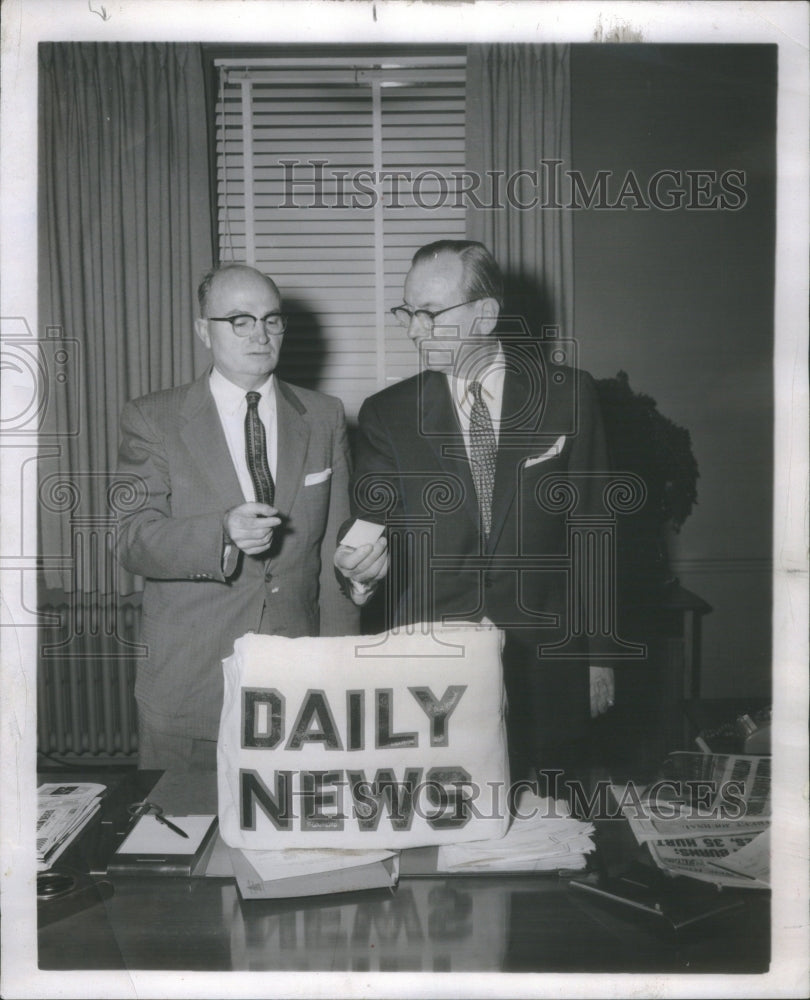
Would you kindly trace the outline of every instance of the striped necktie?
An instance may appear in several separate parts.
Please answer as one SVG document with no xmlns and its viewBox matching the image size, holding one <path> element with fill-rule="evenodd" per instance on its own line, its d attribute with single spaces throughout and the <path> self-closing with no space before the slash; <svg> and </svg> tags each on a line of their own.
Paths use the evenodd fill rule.
<svg viewBox="0 0 810 1000">
<path fill-rule="evenodd" d="M 261 397 L 259 392 L 251 391 L 246 394 L 247 410 L 245 421 L 245 440 L 247 465 L 255 491 L 256 501 L 270 505 L 274 503 L 275 485 L 268 465 L 265 428 L 258 413 L 258 404 Z"/>
<path fill-rule="evenodd" d="M 469 390 L 473 397 L 473 405 L 470 412 L 470 449 L 471 471 L 478 499 L 483 535 L 488 536 L 491 528 L 492 506 L 497 446 L 493 425 L 488 408 L 482 398 L 482 387 L 480 382 L 474 381 L 469 384 Z"/>
</svg>

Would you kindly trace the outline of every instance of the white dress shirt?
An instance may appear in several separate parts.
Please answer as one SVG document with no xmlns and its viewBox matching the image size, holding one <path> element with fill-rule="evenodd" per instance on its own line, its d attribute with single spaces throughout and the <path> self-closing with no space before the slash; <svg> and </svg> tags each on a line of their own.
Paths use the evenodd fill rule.
<svg viewBox="0 0 810 1000">
<path fill-rule="evenodd" d="M 482 399 L 488 408 L 497 443 L 501 419 L 506 360 L 502 347 L 499 345 L 497 353 L 493 358 L 489 366 L 482 372 L 476 372 L 476 380 L 482 385 Z M 462 432 L 468 456 L 470 455 L 470 414 L 474 401 L 470 388 L 471 380 L 447 373 L 448 384 Z"/>
<path fill-rule="evenodd" d="M 247 465 L 244 424 L 247 411 L 246 390 L 232 383 L 214 367 L 210 376 L 210 389 L 215 402 L 230 454 L 246 501 L 255 501 L 255 491 Z M 258 405 L 258 413 L 265 427 L 268 464 L 275 482 L 277 473 L 277 443 L 276 394 L 274 378 L 272 372 L 265 383 L 256 389 L 262 395 Z"/>
</svg>

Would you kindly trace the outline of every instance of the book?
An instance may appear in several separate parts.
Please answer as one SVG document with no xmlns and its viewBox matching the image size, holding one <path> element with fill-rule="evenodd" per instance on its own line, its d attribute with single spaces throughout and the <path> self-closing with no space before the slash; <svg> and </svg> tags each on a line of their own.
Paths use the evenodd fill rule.
<svg viewBox="0 0 810 1000">
<path fill-rule="evenodd" d="M 180 827 L 188 836 L 184 838 L 157 820 L 155 815 L 147 814 L 139 817 L 133 828 L 116 851 L 107 867 L 108 876 L 150 875 L 191 876 L 213 845 L 217 828 L 217 817 L 213 815 L 166 815 L 165 819 Z"/>
<path fill-rule="evenodd" d="M 394 888 L 399 878 L 399 855 L 394 851 L 350 851 L 305 849 L 285 851 L 263 852 L 231 849 L 231 863 L 242 899 L 283 899 L 382 888 Z"/>
</svg>

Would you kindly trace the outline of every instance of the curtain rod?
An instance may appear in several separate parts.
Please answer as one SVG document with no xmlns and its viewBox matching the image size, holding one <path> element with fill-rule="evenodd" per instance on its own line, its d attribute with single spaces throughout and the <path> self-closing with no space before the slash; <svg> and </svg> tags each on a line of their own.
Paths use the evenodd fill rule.
<svg viewBox="0 0 810 1000">
<path fill-rule="evenodd" d="M 402 66 L 455 67 L 463 68 L 466 64 L 466 55 L 428 56 L 415 56 L 387 54 L 381 54 L 373 56 L 361 57 L 343 56 L 331 57 L 237 58 L 233 57 L 214 59 L 215 67 L 234 67 L 293 68 L 306 66 L 319 67 L 359 67 L 372 68 L 384 66 L 388 63 L 396 67 Z"/>
</svg>

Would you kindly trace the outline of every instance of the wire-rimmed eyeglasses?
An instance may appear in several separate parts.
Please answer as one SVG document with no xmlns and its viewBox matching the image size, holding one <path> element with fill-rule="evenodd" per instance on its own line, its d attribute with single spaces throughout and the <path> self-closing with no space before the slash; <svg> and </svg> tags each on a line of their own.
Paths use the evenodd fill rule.
<svg viewBox="0 0 810 1000">
<path fill-rule="evenodd" d="M 390 310 L 392 314 L 402 326 L 408 327 L 414 317 L 422 326 L 432 329 L 435 323 L 436 318 L 449 311 L 464 305 L 471 304 L 480 300 L 480 297 L 469 300 L 435 311 L 420 309 L 412 310 L 404 304 L 393 308 Z"/>
<path fill-rule="evenodd" d="M 283 334 L 287 327 L 288 316 L 279 312 L 271 312 L 260 318 L 255 317 L 251 314 L 243 313 L 222 317 L 207 317 L 208 321 L 225 322 L 230 323 L 234 333 L 240 337 L 248 337 L 259 323 L 264 333 L 269 336 Z"/>
</svg>

